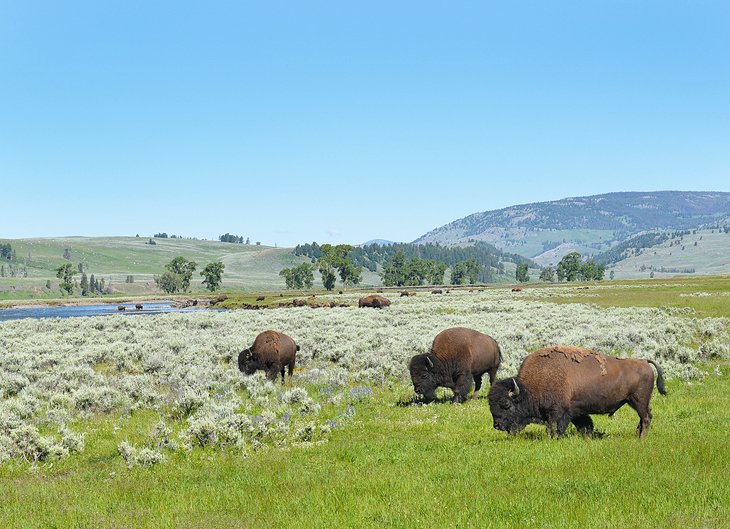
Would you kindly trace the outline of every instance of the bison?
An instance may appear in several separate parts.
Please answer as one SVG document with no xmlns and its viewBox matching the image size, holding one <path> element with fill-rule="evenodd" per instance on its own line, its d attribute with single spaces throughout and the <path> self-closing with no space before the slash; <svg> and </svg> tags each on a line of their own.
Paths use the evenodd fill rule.
<svg viewBox="0 0 730 529">
<path fill-rule="evenodd" d="M 257 302 L 262 301 L 266 300 L 265 299 L 265 296 L 258 296 L 256 299 Z"/>
<path fill-rule="evenodd" d="M 123 305 L 119 305 L 117 308 L 118 311 L 125 311 L 126 309 L 127 308 Z"/>
<path fill-rule="evenodd" d="M 143 305 L 138 303 L 138 304 L 135 305 L 136 310 L 143 310 Z"/>
<path fill-rule="evenodd" d="M 377 295 L 369 295 L 359 299 L 358 305 L 360 308 L 365 307 L 370 307 L 379 309 L 390 306 L 391 302 L 387 298 Z"/>
<path fill-rule="evenodd" d="M 520 288 L 512 288 L 511 292 L 520 292 L 524 289 Z"/>
<path fill-rule="evenodd" d="M 654 384 L 654 374 L 650 364 L 657 369 L 656 385 L 661 394 L 666 394 L 662 370 L 658 364 L 650 360 L 611 357 L 588 349 L 570 346 L 554 346 L 541 349 L 527 356 L 520 367 L 517 377 L 497 381 L 490 389 L 488 398 L 495 428 L 515 435 L 530 423 L 545 424 L 550 436 L 562 436 L 571 422 L 585 437 L 593 434 L 593 423 L 589 414 L 607 414 L 611 416 L 627 402 L 639 415 L 637 433 L 641 438 L 647 434 L 652 417 L 649 404 Z"/>
<path fill-rule="evenodd" d="M 492 337 L 471 329 L 460 327 L 445 329 L 434 338 L 430 353 L 416 355 L 410 360 L 409 369 L 415 392 L 423 396 L 426 402 L 434 401 L 437 387 L 446 387 L 453 390 L 455 403 L 463 402 L 474 384 L 472 399 L 475 399 L 481 387 L 483 373 L 489 373 L 490 384 L 493 383 L 502 358 L 500 347 Z"/>
<path fill-rule="evenodd" d="M 431 292 L 431 294 L 441 294 L 444 292 L 440 289 L 433 289 Z"/>
<path fill-rule="evenodd" d="M 239 370 L 249 376 L 258 370 L 264 370 L 267 378 L 273 381 L 277 379 L 277 374 L 281 374 L 283 385 L 285 374 L 285 368 L 288 368 L 288 373 L 291 378 L 295 365 L 296 353 L 300 348 L 291 337 L 276 331 L 268 330 L 259 334 L 251 347 L 243 350 L 238 357 Z"/>
</svg>

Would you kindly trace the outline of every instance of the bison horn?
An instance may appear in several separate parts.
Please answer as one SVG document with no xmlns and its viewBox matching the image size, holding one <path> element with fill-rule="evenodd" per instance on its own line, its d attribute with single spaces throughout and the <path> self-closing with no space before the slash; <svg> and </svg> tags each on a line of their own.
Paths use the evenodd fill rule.
<svg viewBox="0 0 730 529">
<path fill-rule="evenodd" d="M 429 369 L 433 369 L 434 367 L 434 365 L 432 361 L 429 356 L 426 356 L 426 361 L 428 365 Z"/>
<path fill-rule="evenodd" d="M 517 384 L 515 379 L 514 378 L 512 379 L 514 387 L 514 391 L 510 390 L 509 393 L 508 392 L 509 397 L 515 397 L 519 395 L 520 391 L 519 387 Z"/>
</svg>

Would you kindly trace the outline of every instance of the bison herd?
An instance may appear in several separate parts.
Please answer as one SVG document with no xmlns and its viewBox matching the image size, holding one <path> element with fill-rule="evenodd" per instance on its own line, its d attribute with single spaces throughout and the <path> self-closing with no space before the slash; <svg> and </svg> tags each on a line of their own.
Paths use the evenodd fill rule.
<svg viewBox="0 0 730 529">
<path fill-rule="evenodd" d="M 415 392 L 427 403 L 435 400 L 438 386 L 453 390 L 455 403 L 464 402 L 473 388 L 471 399 L 477 399 L 485 372 L 489 375 L 490 388 L 487 398 L 495 429 L 515 435 L 529 424 L 544 424 L 550 436 L 562 436 L 571 422 L 583 436 L 593 435 L 592 414 L 613 414 L 626 403 L 639 415 L 637 434 L 641 437 L 647 435 L 652 416 L 649 404 L 655 382 L 652 364 L 657 371 L 656 386 L 661 395 L 666 394 L 662 368 L 652 360 L 611 357 L 589 349 L 560 345 L 542 348 L 528 355 L 521 364 L 517 376 L 495 381 L 502 359 L 502 352 L 497 342 L 491 337 L 475 330 L 462 327 L 454 327 L 442 331 L 434 338 L 430 352 L 413 356 L 408 367 Z M 242 351 L 237 358 L 240 371 L 249 375 L 261 369 L 272 382 L 280 375 L 283 384 L 286 370 L 291 378 L 299 347 L 291 337 L 268 329 L 257 336 L 252 346 Z M 360 299 L 359 307 L 383 308 L 390 305 L 390 301 L 376 294 Z"/>
</svg>

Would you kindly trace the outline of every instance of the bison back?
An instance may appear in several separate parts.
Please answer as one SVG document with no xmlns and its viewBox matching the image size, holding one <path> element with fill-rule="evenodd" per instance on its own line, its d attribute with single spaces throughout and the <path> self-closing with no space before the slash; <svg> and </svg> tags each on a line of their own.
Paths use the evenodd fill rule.
<svg viewBox="0 0 730 529">
<path fill-rule="evenodd" d="M 534 395 L 553 400 L 568 408 L 577 403 L 582 403 L 594 413 L 603 413 L 612 411 L 599 409 L 603 406 L 596 399 L 612 405 L 638 392 L 650 394 L 654 381 L 653 368 L 644 360 L 612 357 L 587 349 L 571 346 L 553 346 L 541 349 L 527 356 L 521 365 L 518 375 L 521 383 Z"/>
<path fill-rule="evenodd" d="M 499 346 L 493 338 L 476 330 L 460 327 L 455 327 L 443 331 L 436 336 L 433 342 L 431 352 L 444 363 L 451 364 L 459 363 L 470 369 L 472 373 L 483 373 L 499 364 L 501 356 Z"/>
</svg>

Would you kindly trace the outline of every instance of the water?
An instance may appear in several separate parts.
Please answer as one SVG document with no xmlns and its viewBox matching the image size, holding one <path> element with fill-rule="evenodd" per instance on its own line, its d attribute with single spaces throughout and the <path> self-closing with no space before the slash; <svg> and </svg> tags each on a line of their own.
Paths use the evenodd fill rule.
<svg viewBox="0 0 730 529">
<path fill-rule="evenodd" d="M 177 312 L 191 312 L 203 309 L 202 307 L 177 308 L 170 302 L 142 303 L 144 309 L 140 310 L 135 309 L 136 302 L 131 303 L 109 304 L 38 307 L 20 307 L 4 309 L 0 309 L 0 322 L 4 321 L 28 318 L 58 318 L 113 315 L 115 314 L 130 315 L 159 314 Z M 125 306 L 125 311 L 118 310 L 118 306 Z M 204 309 L 206 310 L 224 310 L 222 309 Z"/>
</svg>

